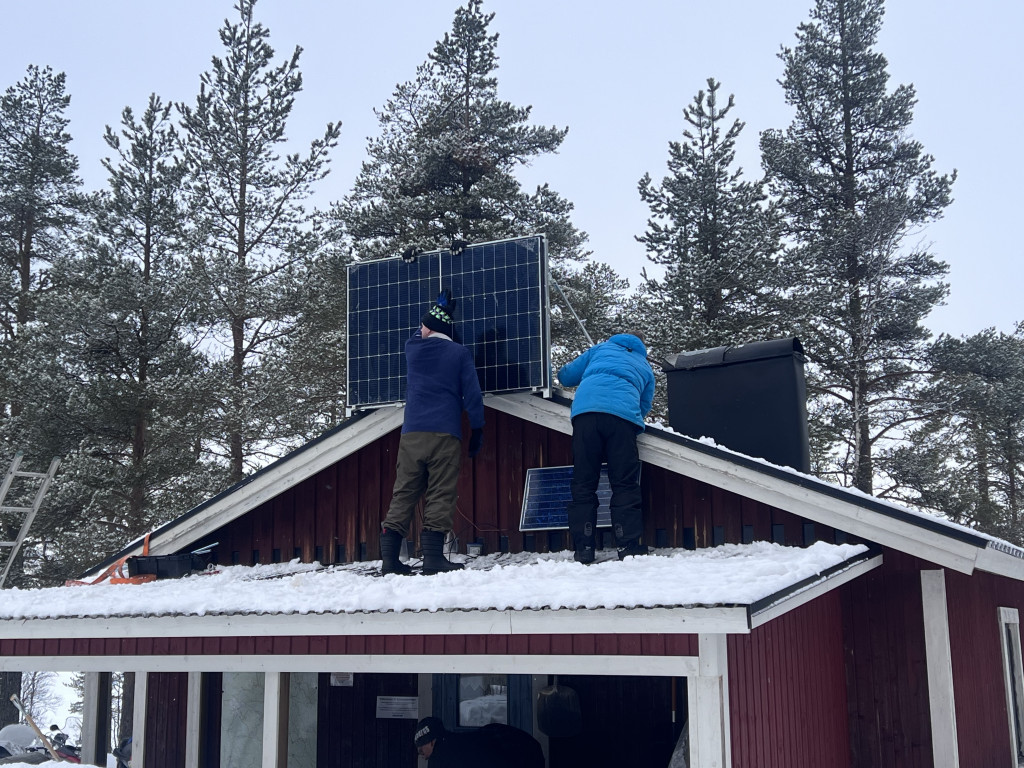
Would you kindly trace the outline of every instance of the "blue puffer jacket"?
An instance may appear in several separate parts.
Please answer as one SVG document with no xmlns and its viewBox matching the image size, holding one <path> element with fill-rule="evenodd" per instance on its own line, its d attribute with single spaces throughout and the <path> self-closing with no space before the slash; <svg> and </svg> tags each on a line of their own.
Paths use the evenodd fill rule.
<svg viewBox="0 0 1024 768">
<path fill-rule="evenodd" d="M 646 357 L 646 348 L 640 339 L 630 334 L 616 334 L 603 343 L 595 345 L 559 370 L 557 376 L 563 386 L 578 386 L 571 410 L 571 418 L 586 412 L 604 412 L 620 417 L 637 425 L 641 431 L 644 427 L 644 418 L 651 409 L 655 387 L 654 375 Z"/>
</svg>

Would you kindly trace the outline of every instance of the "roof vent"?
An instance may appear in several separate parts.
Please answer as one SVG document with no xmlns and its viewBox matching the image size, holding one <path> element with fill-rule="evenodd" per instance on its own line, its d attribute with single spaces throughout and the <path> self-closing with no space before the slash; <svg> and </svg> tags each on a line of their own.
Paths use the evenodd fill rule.
<svg viewBox="0 0 1024 768">
<path fill-rule="evenodd" d="M 788 338 L 682 353 L 663 361 L 662 366 L 667 375 L 669 423 L 673 430 L 695 438 L 707 437 L 734 451 L 808 473 L 810 466 L 803 349 L 798 338 Z"/>
</svg>

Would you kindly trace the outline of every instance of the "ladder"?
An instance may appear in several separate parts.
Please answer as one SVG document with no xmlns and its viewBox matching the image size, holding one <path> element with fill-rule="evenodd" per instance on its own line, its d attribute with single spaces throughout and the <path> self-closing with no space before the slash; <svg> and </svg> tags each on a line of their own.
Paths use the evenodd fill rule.
<svg viewBox="0 0 1024 768">
<path fill-rule="evenodd" d="M 23 471 L 19 469 L 23 458 L 23 452 L 18 450 L 0 486 L 0 513 L 23 515 L 23 521 L 16 538 L 12 541 L 0 541 L 0 550 L 9 549 L 7 561 L 0 575 L 0 588 L 2 588 L 39 509 L 60 463 L 60 459 L 56 457 L 51 461 L 49 468 L 45 473 Z M 26 507 L 5 506 L 4 503 L 14 481 L 20 478 L 38 482 L 32 505 Z"/>
</svg>

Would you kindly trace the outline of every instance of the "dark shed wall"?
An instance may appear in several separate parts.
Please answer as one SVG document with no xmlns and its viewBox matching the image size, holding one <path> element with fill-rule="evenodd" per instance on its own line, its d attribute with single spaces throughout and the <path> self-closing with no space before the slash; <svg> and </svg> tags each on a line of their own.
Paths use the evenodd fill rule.
<svg viewBox="0 0 1024 768">
<path fill-rule="evenodd" d="M 378 558 L 379 527 L 391 498 L 400 430 L 396 430 L 227 525 L 188 549 L 216 542 L 217 562 L 246 564 L 280 562 L 296 558 L 328 564 Z M 570 436 L 489 408 L 483 450 L 475 460 L 463 459 L 455 532 L 464 553 L 466 542 L 482 540 L 486 552 L 562 550 L 571 546 L 566 532 L 519 533 L 519 523 L 526 469 L 572 464 Z M 693 548 L 765 539 L 791 545 L 806 545 L 816 540 L 835 541 L 834 530 L 652 465 L 644 465 L 642 472 L 646 540 L 649 545 Z"/>
<path fill-rule="evenodd" d="M 1011 741 L 1006 703 L 998 607 L 1015 608 L 1024 616 L 1024 584 L 987 573 L 978 573 L 968 576 L 946 570 L 947 599 L 958 734 L 958 748 L 961 768 L 986 768 L 990 766 L 1011 765 Z"/>
<path fill-rule="evenodd" d="M 871 766 L 875 768 L 932 768 L 931 728 L 929 715 L 920 570 L 936 567 L 931 564 L 886 548 L 882 566 L 840 588 L 842 607 L 852 766 Z"/>
<path fill-rule="evenodd" d="M 187 715 L 188 673 L 148 673 L 145 753 L 144 764 L 153 768 L 183 768 L 185 761 L 185 726 Z"/>
<path fill-rule="evenodd" d="M 729 698 L 734 768 L 842 768 L 850 765 L 846 686 L 843 671 L 842 612 L 839 593 L 831 592 L 744 635 L 733 635 L 728 638 L 729 672 Z"/>
</svg>

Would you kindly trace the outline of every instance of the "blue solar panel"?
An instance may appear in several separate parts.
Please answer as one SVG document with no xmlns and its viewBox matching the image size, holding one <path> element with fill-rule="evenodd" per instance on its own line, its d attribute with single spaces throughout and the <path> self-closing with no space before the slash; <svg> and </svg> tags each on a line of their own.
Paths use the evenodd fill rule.
<svg viewBox="0 0 1024 768">
<path fill-rule="evenodd" d="M 563 529 L 568 527 L 567 507 L 571 499 L 570 487 L 573 471 L 573 466 L 528 469 L 527 474 L 521 516 L 520 531 L 529 531 Z M 597 528 L 611 528 L 610 510 L 611 488 L 608 480 L 607 467 L 603 465 L 598 488 L 598 497 Z"/>
<path fill-rule="evenodd" d="M 422 254 L 413 265 L 396 258 L 357 263 L 348 267 L 348 408 L 380 406 L 404 401 L 406 370 L 404 345 L 443 288 L 449 288 L 457 302 L 455 314 L 455 338 L 471 350 L 484 393 L 548 389 L 551 384 L 546 282 L 547 278 L 546 244 L 542 235 L 470 246 L 457 257 L 445 250 Z"/>
</svg>

